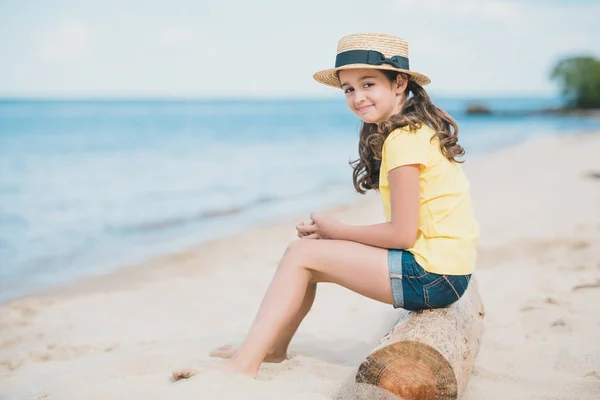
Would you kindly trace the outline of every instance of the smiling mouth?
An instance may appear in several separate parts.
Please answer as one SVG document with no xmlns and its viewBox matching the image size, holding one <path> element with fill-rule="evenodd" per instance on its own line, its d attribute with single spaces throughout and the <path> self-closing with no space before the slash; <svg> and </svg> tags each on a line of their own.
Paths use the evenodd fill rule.
<svg viewBox="0 0 600 400">
<path fill-rule="evenodd" d="M 371 107 L 373 106 L 371 105 L 367 105 L 369 106 L 365 106 L 357 108 L 357 111 L 362 112 L 366 111 L 367 110 Z"/>
</svg>

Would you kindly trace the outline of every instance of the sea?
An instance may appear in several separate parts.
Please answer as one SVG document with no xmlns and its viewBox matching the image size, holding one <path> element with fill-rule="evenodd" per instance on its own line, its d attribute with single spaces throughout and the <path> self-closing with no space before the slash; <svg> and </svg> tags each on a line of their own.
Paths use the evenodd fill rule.
<svg viewBox="0 0 600 400">
<path fill-rule="evenodd" d="M 360 121 L 346 106 L 343 98 L 335 99 L 224 100 L 50 100 L 0 99 L 0 302 L 81 278 L 108 273 L 118 268 L 278 220 L 317 211 L 356 200 L 360 195 L 354 191 L 349 161 L 356 158 Z M 600 129 L 600 118 L 551 115 L 467 115 L 465 110 L 471 103 L 484 104 L 492 109 L 511 112 L 560 106 L 559 98 L 482 98 L 478 99 L 434 97 L 434 102 L 454 116 L 459 124 L 460 143 L 466 150 L 465 160 L 538 136 L 547 135 L 573 135 Z"/>
</svg>

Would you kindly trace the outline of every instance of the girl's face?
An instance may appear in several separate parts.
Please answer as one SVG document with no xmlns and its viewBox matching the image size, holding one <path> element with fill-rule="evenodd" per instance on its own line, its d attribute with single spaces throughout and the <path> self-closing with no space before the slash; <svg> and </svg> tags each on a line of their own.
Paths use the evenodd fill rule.
<svg viewBox="0 0 600 400">
<path fill-rule="evenodd" d="M 374 69 L 349 69 L 339 71 L 340 82 L 346 98 L 347 106 L 362 120 L 366 123 L 379 123 L 385 121 L 392 115 L 399 113 L 405 100 L 404 92 L 408 83 L 406 79 L 399 74 L 395 82 L 391 82 L 381 71 Z"/>
</svg>

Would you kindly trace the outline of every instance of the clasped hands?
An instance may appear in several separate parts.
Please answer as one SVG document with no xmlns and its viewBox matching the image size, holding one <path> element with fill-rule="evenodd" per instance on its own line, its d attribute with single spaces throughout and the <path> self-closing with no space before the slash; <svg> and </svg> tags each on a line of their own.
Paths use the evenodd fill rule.
<svg viewBox="0 0 600 400">
<path fill-rule="evenodd" d="M 310 222 L 300 222 L 296 227 L 298 233 L 298 237 L 302 239 L 340 239 L 340 232 L 343 224 L 334 217 L 318 213 L 310 213 Z"/>
</svg>

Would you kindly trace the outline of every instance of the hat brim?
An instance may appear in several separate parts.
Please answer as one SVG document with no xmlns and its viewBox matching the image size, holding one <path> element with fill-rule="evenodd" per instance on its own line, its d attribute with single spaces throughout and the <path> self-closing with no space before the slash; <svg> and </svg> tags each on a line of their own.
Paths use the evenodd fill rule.
<svg viewBox="0 0 600 400">
<path fill-rule="evenodd" d="M 431 81 L 427 76 L 413 71 L 396 68 L 390 65 L 384 64 L 380 65 L 362 64 L 351 64 L 335 68 L 329 69 L 317 72 L 312 76 L 316 81 L 325 85 L 340 89 L 340 83 L 337 76 L 337 71 L 348 69 L 375 69 L 396 71 L 405 73 L 411 75 L 412 79 L 421 86 L 424 86 L 430 83 Z"/>
</svg>

